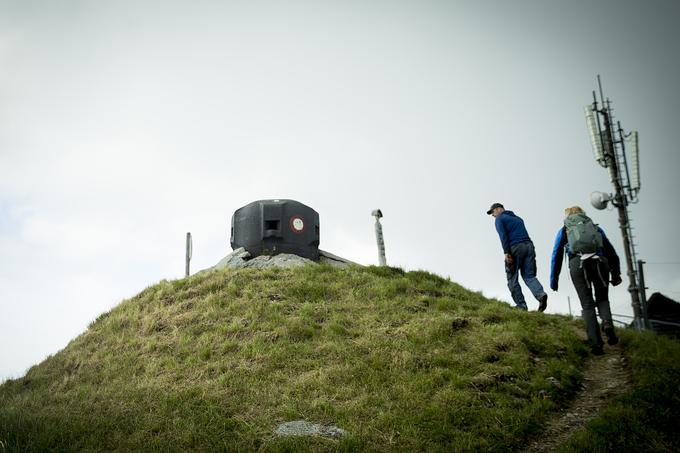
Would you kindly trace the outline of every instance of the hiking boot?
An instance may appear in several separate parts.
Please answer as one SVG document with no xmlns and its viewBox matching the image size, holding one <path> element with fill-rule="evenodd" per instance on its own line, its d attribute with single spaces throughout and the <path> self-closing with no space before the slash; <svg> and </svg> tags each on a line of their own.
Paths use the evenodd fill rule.
<svg viewBox="0 0 680 453">
<path fill-rule="evenodd" d="M 540 297 L 539 302 L 538 310 L 539 312 L 543 312 L 545 311 L 547 307 L 547 302 L 548 296 L 549 295 L 545 294 L 544 295 Z"/>
<path fill-rule="evenodd" d="M 613 326 L 609 326 L 604 328 L 605 335 L 606 335 L 608 339 L 607 342 L 609 345 L 616 345 L 619 341 L 618 337 L 616 335 Z"/>
<path fill-rule="evenodd" d="M 528 311 L 528 307 L 525 305 L 515 305 L 513 308 L 525 311 Z"/>
<path fill-rule="evenodd" d="M 593 355 L 600 356 L 604 355 L 604 351 L 602 345 L 591 346 L 591 351 Z"/>
</svg>

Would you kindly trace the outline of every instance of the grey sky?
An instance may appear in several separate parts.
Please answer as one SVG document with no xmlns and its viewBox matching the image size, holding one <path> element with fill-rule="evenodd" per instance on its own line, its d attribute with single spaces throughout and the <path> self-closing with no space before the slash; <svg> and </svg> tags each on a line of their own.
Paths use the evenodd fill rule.
<svg viewBox="0 0 680 453">
<path fill-rule="evenodd" d="M 680 299 L 680 248 L 677 239 L 680 158 L 674 137 L 680 121 L 677 2 L 566 1 L 468 2 L 216 2 L 0 1 L 0 379 L 21 374 L 85 330 L 98 315 L 157 281 L 183 277 L 184 233 L 194 233 L 193 271 L 211 266 L 229 252 L 228 226 L 233 210 L 260 198 L 293 198 L 320 212 L 322 249 L 365 264 L 377 263 L 370 210 L 382 208 L 388 264 L 436 272 L 486 295 L 508 301 L 499 241 L 486 208 L 498 200 L 524 218 L 537 249 L 540 279 L 547 288 L 551 247 L 565 207 L 579 203 L 606 231 L 623 259 L 623 251 L 615 212 L 592 210 L 587 199 L 593 190 L 611 191 L 606 171 L 593 161 L 583 115 L 599 73 L 623 128 L 640 131 L 642 190 L 632 216 L 649 286 Z M 551 293 L 547 312 L 567 314 L 567 295 L 575 313 L 580 309 L 567 275 L 562 275 L 560 293 Z M 629 295 L 623 285 L 610 293 L 614 313 L 631 314 Z"/>
</svg>

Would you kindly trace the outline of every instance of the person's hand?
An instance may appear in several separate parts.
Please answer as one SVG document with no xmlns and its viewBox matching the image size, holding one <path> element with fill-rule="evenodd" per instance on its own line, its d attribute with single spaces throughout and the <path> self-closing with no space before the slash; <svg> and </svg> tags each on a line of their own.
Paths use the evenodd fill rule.
<svg viewBox="0 0 680 453">
<path fill-rule="evenodd" d="M 621 279 L 620 275 L 616 275 L 618 276 L 612 276 L 612 278 L 611 282 L 613 286 L 617 286 L 622 283 L 622 279 Z"/>
<path fill-rule="evenodd" d="M 514 261 L 512 255 L 508 253 L 506 253 L 505 256 L 505 263 L 507 266 L 511 266 L 512 265 Z"/>
</svg>

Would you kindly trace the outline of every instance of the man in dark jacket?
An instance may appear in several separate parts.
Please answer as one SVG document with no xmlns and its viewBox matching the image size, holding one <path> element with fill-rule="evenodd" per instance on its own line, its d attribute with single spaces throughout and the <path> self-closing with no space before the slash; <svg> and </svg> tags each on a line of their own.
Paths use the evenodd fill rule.
<svg viewBox="0 0 680 453">
<path fill-rule="evenodd" d="M 596 309 L 602 319 L 603 329 L 608 338 L 608 344 L 613 345 L 619 342 L 615 333 L 608 296 L 609 275 L 611 274 L 611 283 L 615 286 L 621 283 L 620 268 L 620 261 L 612 245 L 601 228 L 596 228 L 602 239 L 602 246 L 592 253 L 582 254 L 572 253 L 569 249 L 567 229 L 564 225 L 557 233 L 551 263 L 550 286 L 553 291 L 558 291 L 558 281 L 564 254 L 568 257 L 571 278 L 581 303 L 583 320 L 586 326 L 586 331 L 592 352 L 596 355 L 603 355 L 603 343 L 597 320 Z M 586 214 L 580 207 L 575 206 L 565 209 L 565 218 L 573 214 Z M 593 289 L 596 296 L 593 300 Z"/>
<path fill-rule="evenodd" d="M 505 267 L 508 286 L 517 308 L 527 310 L 527 306 L 519 282 L 519 276 L 520 272 L 525 283 L 539 303 L 538 312 L 546 310 L 548 297 L 541 284 L 536 277 L 536 264 L 535 249 L 522 220 L 511 211 L 506 211 L 501 203 L 494 203 L 486 213 L 495 217 L 495 226 L 500 238 L 505 257 Z"/>
</svg>

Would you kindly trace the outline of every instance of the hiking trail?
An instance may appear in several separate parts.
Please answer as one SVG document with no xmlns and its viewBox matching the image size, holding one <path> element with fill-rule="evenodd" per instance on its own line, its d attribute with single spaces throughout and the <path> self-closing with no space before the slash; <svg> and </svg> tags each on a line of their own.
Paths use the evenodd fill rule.
<svg viewBox="0 0 680 453">
<path fill-rule="evenodd" d="M 564 443 L 577 431 L 598 415 L 599 411 L 608 404 L 611 398 L 623 394 L 632 388 L 631 376 L 623 353 L 623 349 L 620 344 L 613 346 L 605 346 L 605 354 L 601 356 L 592 356 L 588 358 L 580 390 L 572 402 L 566 407 L 549 418 L 545 423 L 545 430 L 522 451 L 529 453 L 548 452 L 556 451 L 558 447 Z"/>
</svg>

